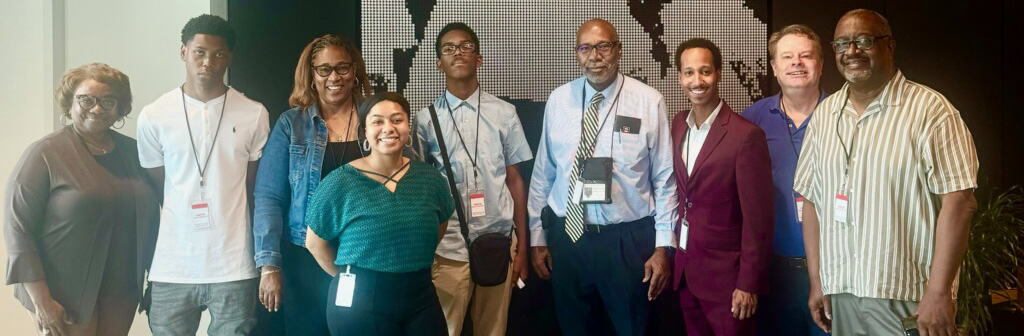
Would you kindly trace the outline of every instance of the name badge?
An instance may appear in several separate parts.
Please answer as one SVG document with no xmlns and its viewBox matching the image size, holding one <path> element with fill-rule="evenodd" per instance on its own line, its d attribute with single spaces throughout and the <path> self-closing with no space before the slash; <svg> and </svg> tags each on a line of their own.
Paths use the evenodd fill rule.
<svg viewBox="0 0 1024 336">
<path fill-rule="evenodd" d="M 583 168 L 580 175 L 580 179 L 582 190 L 580 190 L 580 204 L 611 204 L 611 185 L 612 159 L 608 157 L 593 157 L 586 159 L 583 163 Z"/>
<path fill-rule="evenodd" d="M 835 194 L 834 219 L 841 223 L 847 223 L 848 213 L 848 196 L 840 193 Z"/>
<path fill-rule="evenodd" d="M 802 218 L 803 212 L 802 214 L 803 205 L 805 200 L 801 195 L 800 197 L 799 195 L 795 197 L 796 213 L 797 218 L 798 222 L 803 222 Z"/>
<path fill-rule="evenodd" d="M 471 217 L 482 217 L 486 215 L 485 206 L 485 202 L 484 191 L 479 189 L 470 190 L 469 199 L 470 201 Z"/>
<path fill-rule="evenodd" d="M 685 251 L 687 246 L 688 236 L 688 231 L 689 227 L 687 219 L 684 217 L 681 221 L 679 236 L 679 248 Z"/>
<path fill-rule="evenodd" d="M 336 296 L 335 305 L 341 307 L 351 307 L 352 305 L 353 298 L 356 280 L 356 275 L 346 271 L 346 273 L 338 275 L 339 279 Z"/>
<path fill-rule="evenodd" d="M 211 214 L 211 209 L 209 199 L 200 199 L 191 201 L 189 212 L 193 228 L 198 229 L 205 229 L 213 226 Z"/>
</svg>

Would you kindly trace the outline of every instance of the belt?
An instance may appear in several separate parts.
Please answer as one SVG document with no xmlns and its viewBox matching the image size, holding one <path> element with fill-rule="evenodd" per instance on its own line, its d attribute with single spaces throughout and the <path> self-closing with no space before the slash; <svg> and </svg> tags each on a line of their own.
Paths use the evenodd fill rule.
<svg viewBox="0 0 1024 336">
<path fill-rule="evenodd" d="M 807 262 L 806 258 L 800 257 L 787 257 L 776 255 L 774 257 L 775 262 L 779 263 L 783 265 L 795 268 L 807 268 Z"/>
<path fill-rule="evenodd" d="M 595 233 L 599 234 L 603 232 L 610 232 L 619 230 L 630 227 L 635 224 L 640 224 L 653 225 L 654 223 L 652 217 L 645 217 L 634 221 L 618 223 L 613 224 L 601 225 L 589 224 L 585 225 L 585 233 Z"/>
</svg>

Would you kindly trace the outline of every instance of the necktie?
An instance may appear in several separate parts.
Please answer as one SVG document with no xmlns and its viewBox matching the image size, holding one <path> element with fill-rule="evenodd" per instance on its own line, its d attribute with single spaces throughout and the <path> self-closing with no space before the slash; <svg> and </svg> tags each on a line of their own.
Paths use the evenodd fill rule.
<svg viewBox="0 0 1024 336">
<path fill-rule="evenodd" d="M 569 199 L 567 203 L 565 230 L 572 241 L 575 242 L 581 237 L 584 231 L 584 210 L 583 206 L 574 200 L 575 190 L 583 168 L 581 162 L 591 157 L 593 154 L 597 136 L 598 106 L 604 98 L 601 93 L 596 93 L 591 100 L 589 105 L 583 117 L 583 122 L 581 134 L 581 140 L 575 156 L 569 181 Z"/>
</svg>

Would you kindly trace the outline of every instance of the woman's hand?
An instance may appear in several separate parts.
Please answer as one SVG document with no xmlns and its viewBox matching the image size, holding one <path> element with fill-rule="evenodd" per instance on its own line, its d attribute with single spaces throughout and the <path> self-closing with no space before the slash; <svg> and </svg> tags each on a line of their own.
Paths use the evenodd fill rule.
<svg viewBox="0 0 1024 336">
<path fill-rule="evenodd" d="M 265 266 L 261 268 L 261 275 L 259 287 L 259 299 L 263 306 L 270 312 L 276 312 L 279 310 L 282 299 L 282 285 L 281 272 L 280 268 L 272 266 Z"/>
<path fill-rule="evenodd" d="M 63 306 L 51 297 L 50 298 L 40 299 L 39 302 L 34 302 L 36 313 L 36 320 L 44 335 L 62 336 L 70 334 L 68 328 L 71 323 L 70 318 L 67 314 Z"/>
</svg>

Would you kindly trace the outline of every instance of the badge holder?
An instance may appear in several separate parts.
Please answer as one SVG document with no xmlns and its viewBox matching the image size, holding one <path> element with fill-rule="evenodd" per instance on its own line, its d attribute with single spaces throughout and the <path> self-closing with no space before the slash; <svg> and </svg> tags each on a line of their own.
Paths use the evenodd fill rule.
<svg viewBox="0 0 1024 336">
<path fill-rule="evenodd" d="M 802 211 L 804 202 L 805 202 L 805 198 L 794 191 L 794 196 L 796 211 L 796 215 L 798 222 L 802 223 L 803 221 L 803 215 Z"/>
<path fill-rule="evenodd" d="M 484 189 L 480 188 L 479 187 L 476 168 L 474 168 L 473 184 L 471 184 L 474 187 L 468 189 L 469 197 L 470 218 L 480 218 L 486 216 L 485 197 Z M 469 177 L 466 175 L 467 185 L 470 185 L 468 182 Z"/>
<path fill-rule="evenodd" d="M 347 265 L 345 273 L 344 273 L 338 275 L 338 284 L 336 296 L 335 305 L 341 307 L 351 307 L 353 299 L 356 280 L 356 275 L 351 272 L 351 265 Z"/>
<path fill-rule="evenodd" d="M 191 221 L 193 229 L 204 229 L 212 227 L 213 225 L 211 206 L 210 200 L 207 196 L 205 186 L 200 186 L 200 198 L 191 200 L 189 211 Z"/>
<path fill-rule="evenodd" d="M 611 185 L 612 159 L 609 157 L 593 157 L 587 159 L 583 162 L 583 166 L 577 191 L 579 194 L 579 204 L 611 204 Z"/>
<path fill-rule="evenodd" d="M 844 224 L 848 222 L 848 206 L 847 177 L 848 176 L 844 175 L 841 183 L 839 191 L 835 194 L 834 207 L 834 220 Z"/>
<path fill-rule="evenodd" d="M 679 235 L 679 239 L 678 243 L 681 250 L 686 251 L 687 247 L 688 236 L 689 224 L 687 219 L 688 207 L 683 205 L 683 212 L 681 216 L 681 222 Z"/>
</svg>

